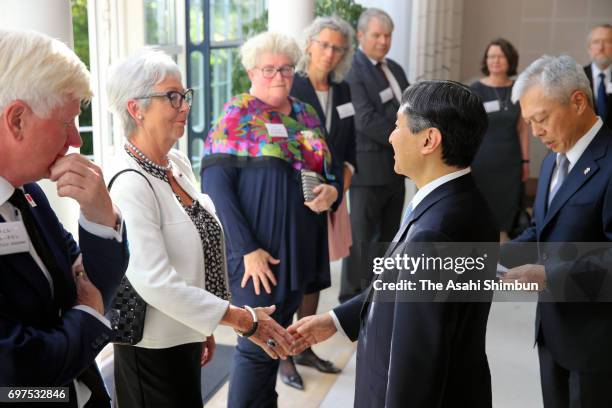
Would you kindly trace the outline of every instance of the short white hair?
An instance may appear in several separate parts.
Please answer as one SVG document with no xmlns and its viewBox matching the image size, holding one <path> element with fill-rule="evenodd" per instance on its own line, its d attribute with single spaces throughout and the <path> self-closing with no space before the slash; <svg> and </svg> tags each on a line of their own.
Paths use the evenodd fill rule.
<svg viewBox="0 0 612 408">
<path fill-rule="evenodd" d="M 67 102 L 68 98 L 76 98 L 84 102 L 89 102 L 94 95 L 90 83 L 90 75 L 85 65 L 71 49 L 60 41 L 38 32 L 14 30 L 0 30 L 0 116 L 9 103 L 16 100 L 21 100 L 28 104 L 34 113 L 41 118 L 46 118 L 53 109 Z"/>
<path fill-rule="evenodd" d="M 171 57 L 161 51 L 151 47 L 145 47 L 134 54 L 117 62 L 111 67 L 107 87 L 109 102 L 109 109 L 119 120 L 127 139 L 136 127 L 136 123 L 128 111 L 127 106 L 129 100 L 151 94 L 155 86 L 169 77 L 173 77 L 181 81 L 180 69 Z M 142 109 L 146 109 L 150 103 L 150 99 L 140 99 L 136 101 Z"/>
<path fill-rule="evenodd" d="M 515 104 L 531 87 L 537 85 L 541 86 L 545 94 L 552 99 L 562 104 L 568 104 L 572 93 L 577 90 L 581 91 L 586 94 L 589 104 L 592 108 L 592 93 L 590 83 L 584 71 L 583 67 L 579 64 L 571 57 L 566 55 L 562 55 L 558 57 L 544 55 L 529 65 L 518 77 L 512 89 L 512 100 Z"/>
<path fill-rule="evenodd" d="M 256 35 L 245 42 L 240 49 L 241 63 L 246 70 L 250 70 L 256 67 L 262 54 L 267 53 L 286 56 L 292 61 L 292 65 L 296 65 L 301 55 L 301 51 L 295 41 L 290 37 L 280 33 L 267 31 Z"/>
<path fill-rule="evenodd" d="M 344 38 L 346 45 L 347 51 L 343 54 L 342 58 L 336 67 L 331 73 L 331 79 L 335 82 L 341 82 L 344 78 L 346 74 L 351 67 L 354 50 L 354 30 L 348 22 L 336 16 L 330 16 L 326 17 L 317 17 L 310 26 L 305 29 L 304 36 L 303 53 L 297 65 L 297 70 L 301 72 L 306 72 L 310 64 L 311 60 L 310 54 L 306 51 L 308 47 L 319 33 L 325 29 L 329 29 L 340 33 Z"/>
</svg>

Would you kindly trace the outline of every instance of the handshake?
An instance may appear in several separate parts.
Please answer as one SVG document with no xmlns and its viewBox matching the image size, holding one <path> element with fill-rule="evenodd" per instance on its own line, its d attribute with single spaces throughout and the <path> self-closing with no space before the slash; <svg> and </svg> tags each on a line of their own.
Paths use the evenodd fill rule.
<svg viewBox="0 0 612 408">
<path fill-rule="evenodd" d="M 334 334 L 337 330 L 331 315 L 327 313 L 304 317 L 286 329 L 281 326 L 273 319 L 269 316 L 275 311 L 275 306 L 270 306 L 266 307 L 259 307 L 253 309 L 257 317 L 257 330 L 248 338 L 253 342 L 262 348 L 273 359 L 285 359 L 289 356 L 297 354 L 309 347 L 315 344 L 325 341 Z"/>
</svg>

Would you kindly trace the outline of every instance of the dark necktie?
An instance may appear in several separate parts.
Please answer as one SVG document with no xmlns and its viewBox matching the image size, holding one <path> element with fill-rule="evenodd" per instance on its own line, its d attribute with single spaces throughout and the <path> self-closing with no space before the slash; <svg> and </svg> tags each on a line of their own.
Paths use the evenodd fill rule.
<svg viewBox="0 0 612 408">
<path fill-rule="evenodd" d="M 552 188 L 549 194 L 548 206 L 550 207 L 550 204 L 559 190 L 567 176 L 569 167 L 569 161 L 564 153 L 559 153 L 557 178 L 555 183 Z"/>
<path fill-rule="evenodd" d="M 602 72 L 598 75 L 599 79 L 599 84 L 597 90 L 597 102 L 596 107 L 598 115 L 605 121 L 607 112 L 606 101 L 606 93 L 605 74 Z"/>
<path fill-rule="evenodd" d="M 381 62 L 377 62 L 376 66 L 377 68 L 380 72 L 381 73 L 384 80 L 387 85 L 390 85 L 390 83 L 386 74 L 383 68 L 383 63 Z"/>
<path fill-rule="evenodd" d="M 54 302 L 60 310 L 65 309 L 66 289 L 66 284 L 64 275 L 57 264 L 51 250 L 41 233 L 34 217 L 32 213 L 30 205 L 21 189 L 16 188 L 14 192 L 8 201 L 20 211 L 22 219 L 27 231 L 29 237 L 38 255 L 47 269 L 52 278 L 54 290 Z"/>
</svg>

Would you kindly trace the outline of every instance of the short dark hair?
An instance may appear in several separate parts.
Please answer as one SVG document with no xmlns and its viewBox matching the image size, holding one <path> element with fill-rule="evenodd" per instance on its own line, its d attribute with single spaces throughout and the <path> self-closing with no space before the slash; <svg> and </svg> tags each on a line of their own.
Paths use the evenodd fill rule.
<svg viewBox="0 0 612 408">
<path fill-rule="evenodd" d="M 481 65 L 481 72 L 485 75 L 489 76 L 489 71 L 487 65 L 487 55 L 488 51 L 491 46 L 496 45 L 500 47 L 502 51 L 508 62 L 509 68 L 508 66 L 507 76 L 512 76 L 517 74 L 517 70 L 519 59 L 518 53 L 512 44 L 507 40 L 503 38 L 498 38 L 491 41 L 486 47 L 482 58 Z"/>
<path fill-rule="evenodd" d="M 488 120 L 481 98 L 467 86 L 457 82 L 446 80 L 428 80 L 415 83 L 403 92 L 400 114 L 407 115 L 410 131 L 414 133 L 418 133 L 427 128 L 437 128 L 442 135 L 442 158 L 445 164 L 461 168 L 469 167 L 477 152 L 488 125 Z"/>
</svg>

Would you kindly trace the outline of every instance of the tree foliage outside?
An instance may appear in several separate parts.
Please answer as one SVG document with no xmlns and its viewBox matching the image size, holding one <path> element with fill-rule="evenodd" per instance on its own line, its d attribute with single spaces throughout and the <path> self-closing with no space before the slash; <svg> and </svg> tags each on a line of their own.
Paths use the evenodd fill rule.
<svg viewBox="0 0 612 408">
<path fill-rule="evenodd" d="M 89 45 L 88 25 L 87 4 L 87 0 L 71 0 L 71 4 L 74 44 L 74 51 L 83 62 L 90 70 Z M 81 147 L 81 153 L 85 155 L 93 155 L 93 132 L 81 132 L 83 143 Z M 79 118 L 79 127 L 92 126 L 92 114 L 91 105 L 82 106 Z"/>
</svg>

